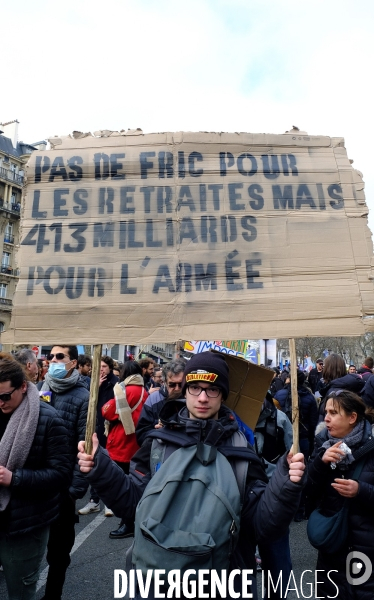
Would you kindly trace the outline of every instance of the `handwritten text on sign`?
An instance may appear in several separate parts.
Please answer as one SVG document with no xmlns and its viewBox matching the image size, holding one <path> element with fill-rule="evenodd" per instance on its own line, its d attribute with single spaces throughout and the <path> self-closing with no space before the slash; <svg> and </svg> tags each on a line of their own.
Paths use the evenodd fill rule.
<svg viewBox="0 0 374 600">
<path fill-rule="evenodd" d="M 2 343 L 54 343 L 58 342 L 144 344 L 182 340 L 234 340 L 325 335 L 357 335 L 374 328 L 372 247 L 361 174 L 351 166 L 342 138 L 286 134 L 216 133 L 176 132 L 172 133 L 107 132 L 52 139 L 52 150 L 32 153 L 27 168 L 27 185 L 22 205 L 22 232 L 17 260 L 21 273 L 13 303 L 11 328 L 2 337 Z"/>
<path fill-rule="evenodd" d="M 36 155 L 33 171 L 28 175 L 32 193 L 28 203 L 32 224 L 25 227 L 22 245 L 34 247 L 36 258 L 35 265 L 28 268 L 27 295 L 32 295 L 38 285 L 49 295 L 64 293 L 68 299 L 75 300 L 82 295 L 103 297 L 110 289 L 113 278 L 119 280 L 120 295 L 136 295 L 140 290 L 135 280 L 142 275 L 152 277 L 150 293 L 157 295 L 163 289 L 169 293 L 225 290 L 229 292 L 262 288 L 261 272 L 262 254 L 258 244 L 258 221 L 263 212 L 308 211 L 337 211 L 344 207 L 341 183 L 325 181 L 305 181 L 307 173 L 300 169 L 297 155 L 289 152 L 274 154 L 234 153 L 227 151 L 206 155 L 196 150 L 173 153 L 165 150 L 139 152 L 135 157 L 133 148 L 127 160 L 127 152 L 82 154 Z M 80 263 L 80 256 L 94 257 L 114 251 L 124 257 L 114 273 L 111 267 Z M 55 256 L 53 264 L 41 266 L 37 255 Z M 223 260 L 215 260 L 214 252 L 216 248 L 227 251 Z M 165 260 L 178 250 L 179 260 Z M 129 255 L 137 258 L 136 262 L 125 259 Z M 197 256 L 195 248 L 203 252 Z"/>
</svg>

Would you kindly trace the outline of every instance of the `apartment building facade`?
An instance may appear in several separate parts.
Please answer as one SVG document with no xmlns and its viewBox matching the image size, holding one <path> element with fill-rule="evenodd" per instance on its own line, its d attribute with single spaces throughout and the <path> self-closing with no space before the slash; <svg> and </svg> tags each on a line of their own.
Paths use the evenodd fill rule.
<svg viewBox="0 0 374 600">
<path fill-rule="evenodd" d="M 17 268 L 15 252 L 19 242 L 22 190 L 24 183 L 24 171 L 25 165 L 30 155 L 34 150 L 45 149 L 46 145 L 45 141 L 34 144 L 28 144 L 18 141 L 18 128 L 19 122 L 15 120 L 7 123 L 0 123 L 0 244 L 1 252 L 0 275 L 0 332 L 6 330 L 9 325 L 12 308 L 12 300 L 18 279 L 19 272 Z"/>
</svg>

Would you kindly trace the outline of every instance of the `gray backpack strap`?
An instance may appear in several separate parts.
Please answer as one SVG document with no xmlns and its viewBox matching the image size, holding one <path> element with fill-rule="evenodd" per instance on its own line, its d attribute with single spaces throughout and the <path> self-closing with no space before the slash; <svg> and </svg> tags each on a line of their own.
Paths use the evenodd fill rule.
<svg viewBox="0 0 374 600">
<path fill-rule="evenodd" d="M 245 492 L 248 469 L 248 461 L 239 459 L 233 459 L 233 469 L 237 482 L 240 494 L 241 501 L 241 505 L 243 505 L 245 496 Z M 231 440 L 232 445 L 236 447 L 246 447 L 247 449 L 248 444 L 246 439 L 243 433 L 238 430 L 232 435 Z"/>
<path fill-rule="evenodd" d="M 159 439 L 153 439 L 151 448 L 150 461 L 150 466 L 151 478 L 163 463 L 165 459 L 165 451 L 167 445 Z"/>
</svg>

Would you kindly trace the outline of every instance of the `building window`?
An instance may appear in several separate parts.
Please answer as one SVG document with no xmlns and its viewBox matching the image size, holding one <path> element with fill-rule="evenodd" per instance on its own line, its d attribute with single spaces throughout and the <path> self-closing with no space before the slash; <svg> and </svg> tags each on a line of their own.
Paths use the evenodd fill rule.
<svg viewBox="0 0 374 600">
<path fill-rule="evenodd" d="M 14 237 L 13 233 L 14 229 L 14 224 L 11 222 L 7 222 L 7 223 L 4 234 L 4 242 L 10 243 L 14 243 Z"/>
<path fill-rule="evenodd" d="M 11 197 L 11 204 L 15 204 L 17 201 L 17 194 L 14 192 L 12 192 Z"/>
<path fill-rule="evenodd" d="M 4 331 L 5 327 L 4 323 L 0 321 L 0 333 Z"/>
<path fill-rule="evenodd" d="M 0 298 L 6 298 L 7 296 L 7 284 L 1 283 L 0 284 Z"/>
<path fill-rule="evenodd" d="M 2 267 L 6 267 L 10 266 L 11 256 L 12 255 L 8 252 L 3 252 L 1 265 Z"/>
</svg>

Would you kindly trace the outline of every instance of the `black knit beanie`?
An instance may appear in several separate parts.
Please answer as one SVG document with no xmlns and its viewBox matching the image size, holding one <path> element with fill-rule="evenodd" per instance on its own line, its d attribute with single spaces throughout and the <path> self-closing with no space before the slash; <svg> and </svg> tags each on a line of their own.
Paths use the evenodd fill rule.
<svg viewBox="0 0 374 600">
<path fill-rule="evenodd" d="M 189 383 L 200 381 L 204 381 L 218 387 L 222 390 L 223 399 L 226 400 L 229 392 L 229 369 L 223 355 L 219 353 L 214 353 L 209 351 L 194 355 L 188 362 L 184 372 L 182 391 L 185 395 L 186 388 Z"/>
</svg>

